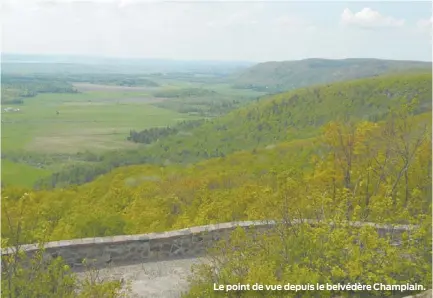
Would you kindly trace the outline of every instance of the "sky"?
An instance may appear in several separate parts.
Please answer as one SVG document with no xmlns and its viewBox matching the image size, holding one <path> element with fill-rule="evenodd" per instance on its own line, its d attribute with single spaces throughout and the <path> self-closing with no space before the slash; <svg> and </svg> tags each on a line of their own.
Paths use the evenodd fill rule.
<svg viewBox="0 0 433 298">
<path fill-rule="evenodd" d="M 164 58 L 186 60 L 238 60 L 255 62 L 293 60 L 309 58 L 373 58 L 432 61 L 432 3 L 411 1 L 401 2 L 308 1 L 205 1 L 113 0 L 53 0 L 49 1 L 27 0 L 2 0 L 1 17 L 2 32 L 1 45 L 3 53 L 56 54 L 89 55 L 138 58 Z"/>
</svg>

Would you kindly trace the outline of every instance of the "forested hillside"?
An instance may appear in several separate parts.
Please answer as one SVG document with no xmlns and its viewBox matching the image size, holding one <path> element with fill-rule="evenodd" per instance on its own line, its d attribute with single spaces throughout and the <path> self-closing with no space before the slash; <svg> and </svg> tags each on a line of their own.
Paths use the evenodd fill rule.
<svg viewBox="0 0 433 298">
<path fill-rule="evenodd" d="M 201 125 L 206 121 L 202 119 L 200 120 L 184 121 L 180 123 L 173 127 L 159 127 L 147 129 L 140 131 L 131 130 L 130 134 L 127 138 L 128 141 L 139 143 L 149 144 L 158 140 L 166 137 L 170 135 L 175 135 L 185 133 L 188 135 L 187 131 L 192 130 L 192 129 Z"/>
<path fill-rule="evenodd" d="M 7 298 L 352 298 L 433 298 L 433 115 L 432 6 L 424 2 L 404 1 L 390 3 L 343 1 L 292 1 L 28 0 L 6 0 L 2 8 L 1 98 L 0 215 L 1 233 L 0 296 Z"/>
<path fill-rule="evenodd" d="M 347 59 L 339 60 L 317 59 L 306 59 L 297 61 L 267 62 L 253 66 L 239 73 L 235 79 L 235 86 L 242 88 L 250 88 L 272 92 L 277 92 L 286 91 L 314 84 L 328 83 L 333 82 L 373 76 L 410 70 L 421 71 L 431 69 L 432 65 L 431 62 L 403 61 L 372 59 Z"/>
<path fill-rule="evenodd" d="M 49 183 L 91 182 L 83 185 L 47 190 L 36 190 L 7 186 L 2 188 L 2 246 L 18 246 L 23 243 L 42 243 L 53 240 L 154 232 L 229 221 L 278 219 L 282 223 L 267 234 L 253 236 L 242 230 L 235 231 L 230 240 L 219 244 L 210 252 L 213 262 L 197 267 L 191 280 L 191 289 L 184 297 L 219 297 L 213 289 L 213 283 L 240 284 L 260 282 L 266 284 L 348 283 L 419 284 L 429 288 L 432 278 L 431 247 L 432 147 L 431 74 L 413 74 L 372 78 L 330 85 L 311 87 L 277 95 L 196 127 L 185 127 L 175 135 L 162 130 L 148 130 L 142 135 L 155 141 L 157 133 L 168 134 L 140 151 L 119 152 L 93 157 L 93 169 L 76 166 L 74 170 L 55 175 Z M 415 231 L 403 234 L 398 246 L 393 245 L 392 238 L 379 238 L 373 227 L 354 229 L 347 225 L 348 220 L 393 224 L 412 224 L 417 226 Z M 39 291 L 66 281 L 72 284 L 65 288 L 54 287 L 55 293 L 71 292 L 76 282 L 66 274 L 68 267 L 58 258 L 46 269 L 39 269 L 37 280 L 49 280 Z M 28 270 L 12 271 L 17 266 L 13 258 L 6 263 L 11 269 L 2 274 L 2 291 L 19 291 L 23 288 L 33 294 L 33 284 L 26 284 Z M 355 292 L 335 290 L 320 292 L 320 297 L 333 297 L 337 295 L 362 295 Z M 319 224 L 313 227 L 306 223 L 296 226 L 290 225 L 293 218 L 318 220 Z M 381 297 L 402 294 L 391 290 L 381 289 L 370 294 Z M 99 289 L 118 293 L 123 284 L 115 283 Z M 251 297 L 249 292 L 235 291 L 231 297 Z M 119 167 L 126 164 L 145 162 L 154 164 Z M 313 297 L 317 292 L 304 292 L 302 297 Z M 274 292 L 263 292 L 263 297 L 274 297 Z M 282 297 L 293 297 L 294 292 L 286 292 Z"/>
<path fill-rule="evenodd" d="M 23 242 L 35 242 L 41 234 L 49 231 L 50 240 L 150 232 L 227 221 L 279 217 L 277 205 L 283 203 L 283 193 L 291 188 L 290 204 L 295 211 L 298 207 L 306 218 L 318 217 L 316 207 L 324 203 L 331 212 L 337 203 L 349 199 L 341 192 L 344 187 L 356 190 L 351 196 L 350 214 L 359 212 L 357 205 L 366 213 L 362 214 L 365 220 L 380 221 L 387 220 L 381 208 L 393 208 L 386 211 L 394 222 L 407 223 L 408 217 L 428 214 L 431 194 L 431 155 L 431 112 L 413 116 L 413 105 L 408 105 L 390 115 L 387 121 L 377 124 L 365 121 L 357 122 L 333 122 L 324 126 L 316 138 L 287 142 L 252 152 L 243 151 L 186 167 L 178 165 L 163 167 L 147 165 L 120 168 L 88 184 L 82 186 L 50 191 L 29 191 L 8 187 L 3 190 L 2 236 L 9 239 L 12 235 L 7 229 L 7 217 L 20 218 L 25 222 Z"/>
<path fill-rule="evenodd" d="M 239 150 L 251 150 L 268 146 L 281 142 L 314 137 L 319 134 L 319 128 L 330 121 L 366 120 L 374 122 L 383 120 L 390 108 L 394 108 L 416 99 L 420 103 L 415 110 L 415 114 L 431 110 L 432 78 L 431 73 L 419 73 L 417 74 L 403 74 L 361 79 L 327 85 L 319 85 L 279 94 L 263 99 L 259 102 L 234 111 L 222 117 L 210 120 L 199 126 L 192 129 L 180 129 L 179 133 L 162 138 L 144 149 L 112 152 L 101 155 L 97 158 L 98 162 L 90 165 L 76 166 L 57 173 L 48 179 L 39 182 L 38 186 L 48 187 L 89 182 L 97 176 L 119 166 L 144 163 L 160 164 L 183 163 L 185 164 L 214 157 L 222 157 Z"/>
</svg>

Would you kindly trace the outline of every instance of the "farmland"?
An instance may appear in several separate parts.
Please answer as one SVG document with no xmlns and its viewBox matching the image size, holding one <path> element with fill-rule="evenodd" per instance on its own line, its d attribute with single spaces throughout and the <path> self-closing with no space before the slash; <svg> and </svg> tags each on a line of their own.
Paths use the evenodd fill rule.
<svg viewBox="0 0 433 298">
<path fill-rule="evenodd" d="M 145 145 L 126 140 L 131 130 L 138 131 L 150 128 L 172 126 L 177 123 L 211 117 L 210 113 L 219 114 L 224 113 L 234 107 L 231 97 L 242 95 L 247 99 L 254 98 L 262 94 L 249 90 L 230 89 L 229 84 L 197 83 L 171 79 L 165 81 L 161 78 L 152 86 L 134 84 L 134 79 L 130 79 L 132 86 L 121 85 L 121 76 L 97 76 L 97 83 L 79 82 L 69 82 L 76 78 L 53 79 L 48 86 L 49 76 L 41 78 L 28 75 L 6 77 L 11 84 L 2 89 L 2 159 L 3 163 L 2 182 L 13 185 L 32 186 L 35 181 L 71 164 L 90 162 L 79 157 L 79 153 L 99 154 L 107 151 L 137 149 Z M 219 101 L 231 103 L 222 105 L 213 106 L 213 102 Z M 190 94 L 189 90 L 205 90 L 198 94 Z M 145 81 L 149 85 L 150 80 L 139 78 L 137 82 Z M 59 84 L 67 91 L 57 91 Z M 56 89 L 56 93 L 49 92 Z M 9 107 L 14 109 L 6 111 Z"/>
<path fill-rule="evenodd" d="M 156 161 L 162 164 L 174 162 L 189 163 L 197 159 L 224 155 L 230 152 L 232 145 L 223 138 L 225 145 L 217 150 L 214 143 L 205 140 L 213 135 L 207 132 L 199 136 L 199 119 L 226 119 L 221 117 L 239 108 L 248 106 L 253 102 L 266 100 L 268 93 L 252 88 L 238 88 L 233 79 L 234 74 L 185 72 L 125 73 L 92 73 L 88 67 L 81 68 L 81 73 L 59 71 L 54 74 L 49 72 L 41 65 L 31 73 L 14 70 L 2 74 L 2 159 L 3 165 L 2 184 L 29 186 L 40 186 L 40 179 L 44 180 L 43 186 L 56 185 L 58 180 L 78 184 L 90 181 L 99 175 L 119 166 L 145 163 Z M 293 114 L 294 122 L 304 123 L 306 118 L 310 118 L 308 123 L 322 123 L 321 116 L 308 116 L 303 109 Z M 253 147 L 264 141 L 273 143 L 277 139 L 267 140 L 271 133 L 240 143 L 239 149 Z M 243 123 L 232 127 L 233 139 L 243 135 Z M 193 136 L 197 146 L 180 149 L 186 140 L 186 136 Z M 301 132 L 302 138 L 313 136 L 313 129 Z M 226 129 L 224 124 L 216 132 Z M 171 143 L 170 138 L 175 138 L 175 143 Z M 251 132 L 247 138 L 254 137 Z M 11 112 L 3 109 L 12 108 Z M 289 124 L 285 117 L 283 122 Z M 149 146 L 155 148 L 148 151 Z"/>
<path fill-rule="evenodd" d="M 139 145 L 127 141 L 126 137 L 130 129 L 140 129 L 157 126 L 165 126 L 174 124 L 178 121 L 192 119 L 196 117 L 152 106 L 146 100 L 146 94 L 141 94 L 134 92 L 107 92 L 94 91 L 85 93 L 69 94 L 41 94 L 25 102 L 20 108 L 20 112 L 2 112 L 2 152 L 9 152 L 52 153 L 66 153 L 72 155 L 80 151 L 104 151 L 113 149 L 139 147 Z M 41 171 L 24 164 L 9 162 L 3 163 L 2 179 L 7 183 L 18 181 L 30 186 L 38 178 L 42 175 L 49 174 L 49 170 Z M 21 181 L 20 172 L 25 178 Z"/>
<path fill-rule="evenodd" d="M 229 263 L 222 262 L 216 269 L 231 273 L 239 267 L 239 247 L 242 262 L 250 268 L 253 279 L 261 276 L 271 283 L 279 279 L 284 283 L 314 280 L 334 283 L 363 281 L 367 283 L 385 277 L 392 284 L 416 283 L 426 286 L 431 280 L 431 93 L 431 72 L 404 72 L 317 85 L 265 96 L 251 88 L 236 88 L 223 77 L 197 77 L 193 74 L 149 75 L 107 75 L 11 76 L 6 79 L 6 88 L 2 88 L 2 240 L 4 245 L 71 239 L 159 232 L 209 224 L 250 220 L 283 219 L 284 223 L 259 238 L 238 230 L 215 251 L 228 258 Z M 380 223 L 413 224 L 420 228 L 409 237 L 402 235 L 401 246 L 395 248 L 393 238 L 380 238 L 370 226 L 358 230 L 343 224 L 348 220 Z M 210 292 L 214 279 L 194 272 L 189 297 L 217 297 Z M 303 225 L 301 220 L 318 218 L 317 226 Z M 291 229 L 290 218 L 301 219 L 300 224 Z M 399 297 L 381 291 L 377 297 Z M 277 263 L 289 268 L 282 276 Z M 239 276 L 229 275 L 227 281 L 233 283 Z M 212 272 L 206 267 L 201 267 L 202 272 Z M 28 281 L 20 275 L 21 285 Z M 370 263 L 377 257 L 379 264 Z"/>
<path fill-rule="evenodd" d="M 186 120 L 193 117 L 152 106 L 144 99 L 140 102 L 140 94 L 128 95 L 124 93 L 116 93 L 106 94 L 98 92 L 73 95 L 59 95 L 49 94 L 39 95 L 27 102 L 21 107 L 20 112 L 4 112 L 2 116 L 3 124 L 2 130 L 3 142 L 3 150 L 10 150 L 23 149 L 31 151 L 64 152 L 69 153 L 87 149 L 109 149 L 127 146 L 125 136 L 130 129 L 137 129 L 158 126 L 171 125 L 180 120 Z"/>
</svg>

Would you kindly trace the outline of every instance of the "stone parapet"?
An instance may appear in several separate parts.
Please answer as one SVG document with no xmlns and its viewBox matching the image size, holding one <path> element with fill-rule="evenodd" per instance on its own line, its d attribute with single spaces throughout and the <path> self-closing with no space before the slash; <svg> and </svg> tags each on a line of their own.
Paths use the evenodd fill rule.
<svg viewBox="0 0 433 298">
<path fill-rule="evenodd" d="M 45 244 L 45 258 L 61 256 L 74 270 L 81 270 L 84 258 L 98 268 L 105 267 L 109 265 L 116 266 L 154 261 L 158 261 L 179 258 L 190 258 L 201 257 L 206 253 L 206 249 L 218 240 L 227 238 L 236 227 L 253 228 L 260 233 L 277 225 L 275 221 L 253 221 L 233 222 L 194 227 L 178 230 L 159 233 L 153 233 L 138 235 L 131 235 L 65 240 L 50 242 Z M 403 225 L 381 225 L 365 222 L 349 222 L 349 225 L 354 227 L 371 226 L 377 230 L 380 236 L 391 235 L 397 242 L 401 233 L 413 230 L 417 226 Z M 20 246 L 30 257 L 39 249 L 37 245 L 32 244 Z M 313 225 L 319 223 L 314 220 L 293 220 L 290 224 L 295 225 L 301 222 L 306 222 Z M 12 248 L 2 249 L 2 256 L 14 253 Z"/>
</svg>

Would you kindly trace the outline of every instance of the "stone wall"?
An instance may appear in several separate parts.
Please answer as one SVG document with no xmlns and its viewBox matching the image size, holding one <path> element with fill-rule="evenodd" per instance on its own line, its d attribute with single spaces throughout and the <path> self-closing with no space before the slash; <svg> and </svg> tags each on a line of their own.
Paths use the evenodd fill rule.
<svg viewBox="0 0 433 298">
<path fill-rule="evenodd" d="M 45 245 L 45 258 L 61 256 L 74 270 L 78 271 L 83 268 L 82 261 L 85 259 L 92 262 L 96 267 L 116 266 L 154 261 L 167 260 L 177 258 L 191 258 L 203 256 L 209 246 L 217 240 L 227 239 L 232 231 L 239 226 L 248 229 L 253 227 L 255 231 L 262 232 L 276 225 L 274 221 L 251 221 L 247 222 L 234 222 L 194 227 L 185 229 L 160 233 L 152 233 L 148 234 L 78 239 L 50 242 Z M 351 222 L 352 227 L 358 227 L 367 225 L 375 227 L 380 236 L 391 235 L 397 243 L 402 232 L 407 232 L 417 227 L 404 225 L 399 226 L 381 225 L 370 223 Z M 21 247 L 31 256 L 39 249 L 36 245 L 25 245 Z M 2 256 L 12 253 L 12 248 L 2 249 Z M 316 221 L 308 220 L 309 223 L 315 225 Z M 300 223 L 295 220 L 292 224 Z"/>
</svg>

